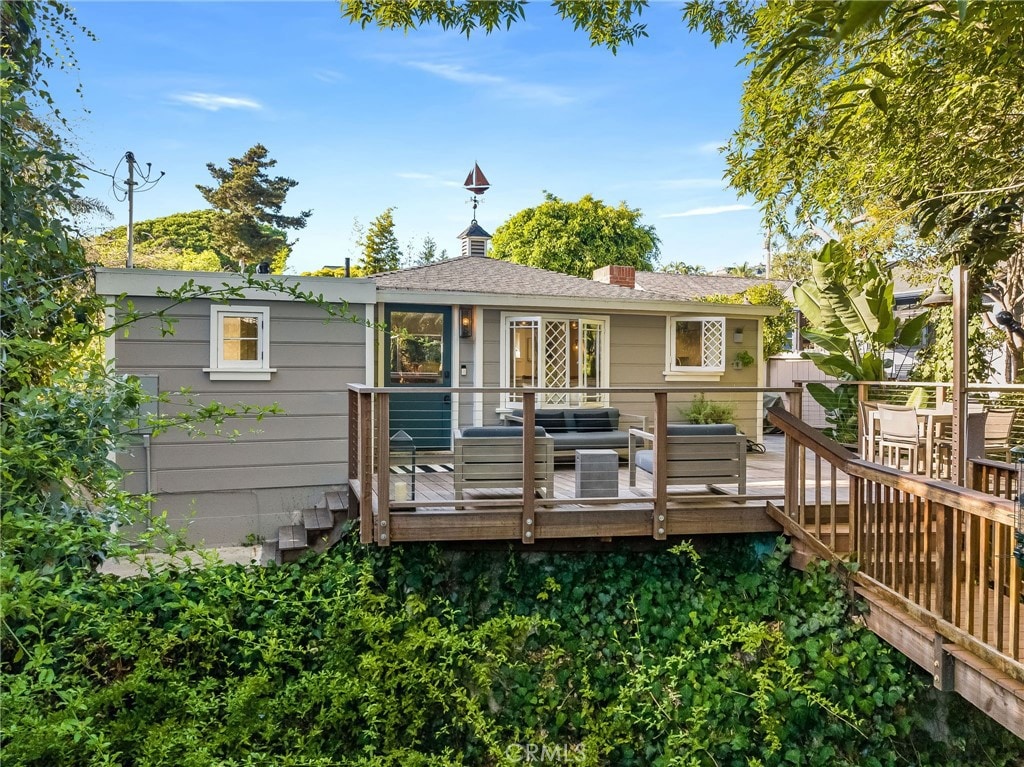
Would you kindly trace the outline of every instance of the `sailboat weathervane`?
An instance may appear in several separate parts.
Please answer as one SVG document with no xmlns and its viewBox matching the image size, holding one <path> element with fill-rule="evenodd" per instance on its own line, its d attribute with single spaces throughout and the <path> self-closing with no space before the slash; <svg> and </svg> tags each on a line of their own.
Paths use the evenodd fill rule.
<svg viewBox="0 0 1024 767">
<path fill-rule="evenodd" d="M 483 173 L 478 164 L 474 163 L 474 167 L 467 176 L 463 186 L 472 193 L 471 201 L 473 205 L 473 223 L 476 223 L 476 210 L 479 204 L 478 195 L 484 194 L 490 187 L 489 182 Z"/>
</svg>

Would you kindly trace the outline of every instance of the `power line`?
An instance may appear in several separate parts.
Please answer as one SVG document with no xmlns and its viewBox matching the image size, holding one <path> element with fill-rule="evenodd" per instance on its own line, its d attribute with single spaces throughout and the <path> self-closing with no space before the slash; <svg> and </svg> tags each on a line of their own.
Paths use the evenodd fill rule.
<svg viewBox="0 0 1024 767">
<path fill-rule="evenodd" d="M 144 170 L 136 160 L 133 152 L 127 151 L 119 160 L 112 174 L 107 174 L 111 179 L 111 187 L 115 198 L 119 201 L 128 200 L 127 253 L 126 265 L 128 269 L 133 268 L 134 219 L 134 193 L 151 190 L 164 176 L 166 172 L 160 171 L 159 177 L 152 178 L 152 164 L 147 162 Z M 119 183 L 117 179 L 117 175 L 122 163 L 126 163 L 128 176 L 123 182 Z"/>
</svg>

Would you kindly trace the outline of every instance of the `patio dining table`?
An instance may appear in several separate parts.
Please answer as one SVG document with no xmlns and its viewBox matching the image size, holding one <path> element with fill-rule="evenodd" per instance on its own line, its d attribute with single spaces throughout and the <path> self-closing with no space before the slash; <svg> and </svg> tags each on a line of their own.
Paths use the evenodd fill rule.
<svg viewBox="0 0 1024 767">
<path fill-rule="evenodd" d="M 937 441 L 941 439 L 947 428 L 951 431 L 953 414 L 951 402 L 948 406 L 941 406 L 937 408 L 917 408 L 916 412 L 921 423 L 922 433 L 925 439 L 925 451 L 926 455 L 925 474 L 930 477 L 937 475 L 938 457 L 936 453 Z"/>
</svg>

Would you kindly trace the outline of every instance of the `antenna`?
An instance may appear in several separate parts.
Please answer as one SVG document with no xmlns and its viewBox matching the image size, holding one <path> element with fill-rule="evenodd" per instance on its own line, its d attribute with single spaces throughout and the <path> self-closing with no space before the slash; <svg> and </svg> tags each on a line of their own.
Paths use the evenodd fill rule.
<svg viewBox="0 0 1024 767">
<path fill-rule="evenodd" d="M 478 195 L 482 195 L 490 188 L 490 184 L 480 168 L 478 164 L 474 163 L 474 167 L 467 176 L 463 186 L 472 193 L 470 200 L 473 206 L 473 218 L 472 223 L 476 223 L 476 212 L 479 202 Z"/>
<path fill-rule="evenodd" d="M 111 175 L 113 192 L 116 199 L 120 201 L 127 199 L 128 203 L 127 248 L 126 268 L 133 269 L 134 215 L 134 193 L 151 190 L 164 176 L 165 172 L 161 171 L 157 178 L 151 179 L 152 164 L 147 162 L 145 172 L 135 159 L 133 152 L 127 151 Z M 119 184 L 117 178 L 117 172 L 122 162 L 127 163 L 128 178 Z M 136 181 L 136 171 L 141 181 Z M 117 197 L 120 193 L 125 197 Z"/>
</svg>

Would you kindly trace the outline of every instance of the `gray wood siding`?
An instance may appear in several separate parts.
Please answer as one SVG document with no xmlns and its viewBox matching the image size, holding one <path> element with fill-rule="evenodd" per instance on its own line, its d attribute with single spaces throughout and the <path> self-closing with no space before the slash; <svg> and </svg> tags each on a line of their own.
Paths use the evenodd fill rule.
<svg viewBox="0 0 1024 767">
<path fill-rule="evenodd" d="M 188 409 L 187 396 L 202 405 L 215 400 L 232 407 L 237 403 L 281 406 L 284 414 L 230 419 L 223 427 L 226 432 L 239 431 L 234 440 L 214 435 L 193 439 L 177 428 L 153 437 L 151 473 L 154 493 L 183 493 L 254 488 L 280 488 L 343 484 L 347 475 L 347 384 L 365 382 L 364 326 L 335 318 L 325 324 L 325 314 L 317 307 L 289 301 L 236 301 L 233 306 L 270 306 L 270 365 L 277 370 L 268 381 L 211 381 L 203 369 L 210 365 L 210 301 L 193 301 L 170 310 L 175 322 L 173 335 L 161 337 L 158 321 L 147 319 L 133 325 L 127 336 L 119 332 L 114 345 L 118 372 L 158 375 L 161 394 L 190 388 L 190 395 L 174 395 L 171 403 L 160 403 L 160 414 L 165 417 Z M 137 311 L 155 311 L 168 305 L 164 298 L 139 298 L 133 300 Z M 141 470 L 138 451 L 122 462 L 136 471 Z M 362 306 L 351 310 L 362 320 Z M 139 485 L 138 476 L 131 479 L 133 489 Z"/>
<path fill-rule="evenodd" d="M 626 387 L 657 387 L 669 390 L 698 387 L 705 389 L 709 399 L 715 399 L 714 388 L 722 386 L 757 386 L 758 364 L 736 370 L 730 365 L 738 351 L 745 350 L 757 359 L 757 325 L 755 320 L 727 319 L 725 352 L 726 370 L 716 381 L 666 381 L 666 316 L 613 315 L 610 320 L 610 385 Z M 735 424 L 745 433 L 753 438 L 758 435 L 761 416 L 761 395 L 730 393 L 717 398 L 735 404 Z M 653 418 L 653 406 L 650 402 L 622 401 L 613 403 L 626 412 Z M 693 395 L 677 398 L 670 397 L 670 420 L 682 420 L 676 411 Z M 733 342 L 733 330 L 740 325 L 744 330 L 742 343 Z"/>
</svg>

